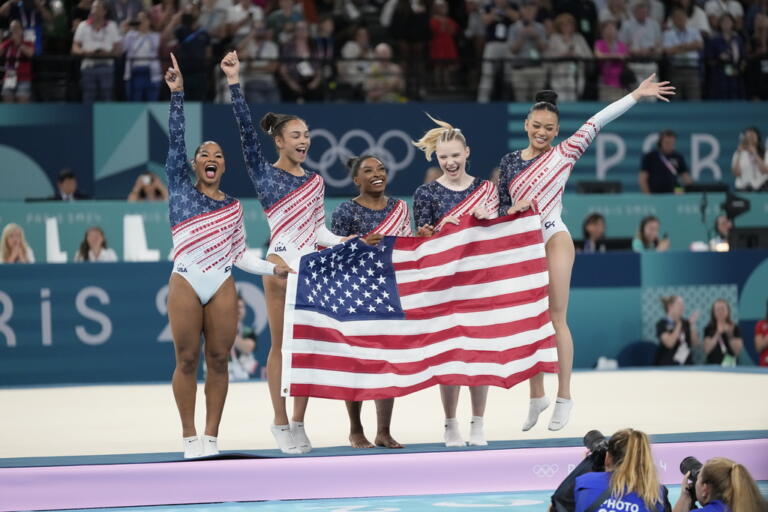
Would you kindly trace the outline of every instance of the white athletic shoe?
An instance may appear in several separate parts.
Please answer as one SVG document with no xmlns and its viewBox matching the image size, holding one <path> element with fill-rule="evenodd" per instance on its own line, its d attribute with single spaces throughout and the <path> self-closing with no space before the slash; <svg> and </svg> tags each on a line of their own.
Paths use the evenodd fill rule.
<svg viewBox="0 0 768 512">
<path fill-rule="evenodd" d="M 200 439 L 197 435 L 183 438 L 183 445 L 184 457 L 185 459 L 198 458 L 203 456 L 203 447 Z"/>
<path fill-rule="evenodd" d="M 445 424 L 444 439 L 446 447 L 463 447 L 467 445 L 461 436 L 458 425 L 458 422 L 456 418 L 445 418 Z"/>
<path fill-rule="evenodd" d="M 483 417 L 479 416 L 473 416 L 470 425 L 470 439 L 468 444 L 471 446 L 487 446 L 487 442 L 485 438 L 484 431 L 484 424 Z"/>
<path fill-rule="evenodd" d="M 574 400 L 557 397 L 555 404 L 555 408 L 550 422 L 548 428 L 552 431 L 556 431 L 560 430 L 566 426 L 569 420 L 570 414 L 574 404 Z"/>
<path fill-rule="evenodd" d="M 202 448 L 203 452 L 203 456 L 211 456 L 219 454 L 219 450 L 217 444 L 217 437 L 203 435 L 201 438 Z"/>
<path fill-rule="evenodd" d="M 545 396 L 543 397 L 530 399 L 528 416 L 522 427 L 522 431 L 528 431 L 537 423 L 539 415 L 550 405 L 549 399 Z"/>
<path fill-rule="evenodd" d="M 283 453 L 290 454 L 298 454 L 302 453 L 299 449 L 291 432 L 289 425 L 279 425 L 281 426 L 271 425 L 271 431 L 277 443 L 278 447 Z"/>
<path fill-rule="evenodd" d="M 292 434 L 300 453 L 308 453 L 312 450 L 312 446 L 310 441 L 305 431 L 303 422 L 298 422 L 290 421 L 290 429 Z"/>
</svg>

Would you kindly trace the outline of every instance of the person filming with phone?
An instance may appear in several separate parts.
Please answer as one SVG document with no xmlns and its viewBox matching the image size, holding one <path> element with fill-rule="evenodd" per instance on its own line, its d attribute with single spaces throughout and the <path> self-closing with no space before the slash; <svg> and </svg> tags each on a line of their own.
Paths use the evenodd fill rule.
<svg viewBox="0 0 768 512">
<path fill-rule="evenodd" d="M 168 192 L 164 183 L 153 173 L 147 171 L 138 176 L 130 193 L 127 199 L 129 202 L 144 201 L 166 201 L 168 198 Z"/>
</svg>

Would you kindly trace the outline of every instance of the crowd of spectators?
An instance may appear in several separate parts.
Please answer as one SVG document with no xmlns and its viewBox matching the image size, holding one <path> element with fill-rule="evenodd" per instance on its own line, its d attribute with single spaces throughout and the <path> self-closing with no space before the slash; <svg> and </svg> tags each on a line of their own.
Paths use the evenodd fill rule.
<svg viewBox="0 0 768 512">
<path fill-rule="evenodd" d="M 547 85 L 557 90 L 564 101 L 584 99 L 611 100 L 623 94 L 636 80 L 656 71 L 677 84 L 679 99 L 767 99 L 768 90 L 768 0 L 403 0 L 6 0 L 0 4 L 0 29 L 4 30 L 0 54 L 3 64 L 3 101 L 12 102 L 56 99 L 155 101 L 167 93 L 158 86 L 170 51 L 174 51 L 185 73 L 188 97 L 197 100 L 227 99 L 214 63 L 227 50 L 236 48 L 245 64 L 243 76 L 249 101 L 346 101 L 397 102 L 409 99 L 459 99 L 531 101 L 533 94 Z"/>
</svg>

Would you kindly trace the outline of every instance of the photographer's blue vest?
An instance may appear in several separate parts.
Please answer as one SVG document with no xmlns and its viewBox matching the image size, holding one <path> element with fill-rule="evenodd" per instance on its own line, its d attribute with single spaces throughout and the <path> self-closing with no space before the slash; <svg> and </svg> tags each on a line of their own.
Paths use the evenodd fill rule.
<svg viewBox="0 0 768 512">
<path fill-rule="evenodd" d="M 591 472 L 577 477 L 574 492 L 576 501 L 575 512 L 582 512 L 588 509 L 591 504 L 609 487 L 611 475 L 611 472 Z M 597 508 L 597 512 L 664 512 L 664 507 L 662 503 L 658 503 L 654 510 L 650 510 L 639 496 L 633 492 L 625 495 L 620 499 L 609 497 Z"/>
</svg>

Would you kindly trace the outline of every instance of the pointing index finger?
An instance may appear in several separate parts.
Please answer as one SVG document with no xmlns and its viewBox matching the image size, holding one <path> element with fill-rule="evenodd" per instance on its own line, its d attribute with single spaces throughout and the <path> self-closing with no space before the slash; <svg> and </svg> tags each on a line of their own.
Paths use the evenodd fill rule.
<svg viewBox="0 0 768 512">
<path fill-rule="evenodd" d="M 170 55 L 172 62 L 173 69 L 178 72 L 179 70 L 180 72 L 179 67 L 177 61 L 174 54 L 172 53 L 170 53 Z"/>
</svg>

